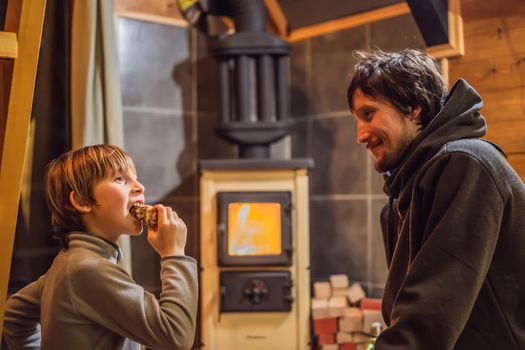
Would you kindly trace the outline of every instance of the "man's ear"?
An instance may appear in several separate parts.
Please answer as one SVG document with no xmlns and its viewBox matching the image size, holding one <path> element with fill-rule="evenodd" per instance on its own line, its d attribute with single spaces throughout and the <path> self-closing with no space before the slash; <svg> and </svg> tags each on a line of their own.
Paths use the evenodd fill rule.
<svg viewBox="0 0 525 350">
<path fill-rule="evenodd" d="M 412 110 L 409 113 L 409 118 L 413 121 L 420 121 L 421 117 L 421 108 L 420 106 L 416 106 L 410 109 Z"/>
<path fill-rule="evenodd" d="M 74 208 L 82 214 L 84 214 L 88 213 L 92 211 L 92 206 L 88 204 L 83 203 L 78 197 L 78 196 L 77 192 L 71 191 L 69 195 L 69 198 L 70 202 Z"/>
</svg>

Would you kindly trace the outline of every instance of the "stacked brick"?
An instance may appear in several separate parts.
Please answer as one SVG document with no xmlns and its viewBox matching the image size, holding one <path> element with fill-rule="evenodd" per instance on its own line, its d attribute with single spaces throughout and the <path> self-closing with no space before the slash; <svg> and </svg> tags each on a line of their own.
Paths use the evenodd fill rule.
<svg viewBox="0 0 525 350">
<path fill-rule="evenodd" d="M 364 350 L 367 342 L 372 323 L 379 322 L 384 323 L 381 313 L 381 299 L 369 299 L 359 283 L 350 284 L 347 275 L 332 275 L 329 282 L 314 282 L 314 297 L 311 301 L 311 313 L 313 321 L 313 330 L 320 350 Z"/>
</svg>

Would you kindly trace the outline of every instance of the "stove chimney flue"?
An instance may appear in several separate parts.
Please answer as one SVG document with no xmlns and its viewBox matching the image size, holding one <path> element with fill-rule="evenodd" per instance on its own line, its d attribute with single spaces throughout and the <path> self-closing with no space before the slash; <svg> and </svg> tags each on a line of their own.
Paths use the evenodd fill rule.
<svg viewBox="0 0 525 350">
<path fill-rule="evenodd" d="M 235 33 L 216 38 L 211 52 L 218 62 L 219 68 L 220 121 L 216 131 L 223 138 L 239 146 L 239 158 L 270 158 L 270 145 L 289 133 L 289 111 L 288 58 L 290 51 L 290 45 L 278 37 L 266 32 L 267 13 L 263 0 L 208 0 L 206 5 L 195 1 L 194 8 L 186 8 L 186 13 L 199 13 L 199 17 L 193 15 L 192 23 L 204 23 L 202 16 L 222 16 L 231 17 L 235 24 Z"/>
</svg>

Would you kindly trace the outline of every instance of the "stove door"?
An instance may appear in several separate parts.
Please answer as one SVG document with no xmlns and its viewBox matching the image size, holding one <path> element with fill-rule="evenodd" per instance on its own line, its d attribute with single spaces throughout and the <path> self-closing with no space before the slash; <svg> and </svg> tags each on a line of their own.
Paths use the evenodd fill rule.
<svg viewBox="0 0 525 350">
<path fill-rule="evenodd" d="M 221 312 L 248 312 L 271 311 L 290 311 L 293 300 L 291 293 L 292 282 L 289 271 L 224 271 L 220 273 L 221 287 Z"/>
<path fill-rule="evenodd" d="M 218 215 L 217 232 L 218 266 L 291 266 L 292 250 L 292 232 L 291 219 L 292 205 L 290 192 L 219 192 L 217 195 Z"/>
</svg>

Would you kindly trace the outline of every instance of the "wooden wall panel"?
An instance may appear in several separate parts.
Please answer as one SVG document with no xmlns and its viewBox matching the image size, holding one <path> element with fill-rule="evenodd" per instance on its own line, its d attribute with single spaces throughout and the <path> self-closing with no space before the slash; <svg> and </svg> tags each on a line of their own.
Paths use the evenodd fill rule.
<svg viewBox="0 0 525 350">
<path fill-rule="evenodd" d="M 470 22 L 478 19 L 515 16 L 517 14 L 525 14 L 525 1 L 515 0 L 486 0 L 482 1 L 478 0 L 461 0 L 462 18 Z"/>
<path fill-rule="evenodd" d="M 464 29 L 465 56 L 449 60 L 449 73 L 451 82 L 460 77 L 465 79 L 482 95 L 485 105 L 481 112 L 487 118 L 488 128 L 487 138 L 499 144 L 509 156 L 510 163 L 522 178 L 525 179 L 525 23 L 525 2 L 521 0 L 461 0 Z"/>
<path fill-rule="evenodd" d="M 510 164 L 516 171 L 520 176 L 523 181 L 525 181 L 525 154 L 519 154 L 517 155 L 509 155 L 508 159 Z"/>
<path fill-rule="evenodd" d="M 513 56 L 494 57 L 463 63 L 462 61 L 455 64 L 450 64 L 450 69 L 449 71 L 450 77 L 464 77 L 478 92 L 493 91 L 504 89 L 520 87 L 524 84 L 523 74 L 525 74 L 525 61 L 517 61 Z"/>
<path fill-rule="evenodd" d="M 516 86 L 518 87 L 511 88 L 499 89 L 491 91 L 483 91 L 482 97 L 484 102 L 484 106 L 481 112 L 485 117 L 489 123 L 495 122 L 523 120 L 525 115 L 525 92 L 522 86 Z"/>
<path fill-rule="evenodd" d="M 464 22 L 465 50 L 465 56 L 459 60 L 465 62 L 482 59 L 504 56 L 510 56 L 515 57 L 525 54 L 525 23 L 524 16 L 513 16 L 511 17 L 501 17 L 476 20 L 472 22 Z"/>
<path fill-rule="evenodd" d="M 525 120 L 519 120 L 521 121 L 488 122 L 488 130 L 486 138 L 500 145 L 506 153 L 510 154 L 525 153 L 525 139 L 524 135 L 525 129 Z"/>
</svg>

